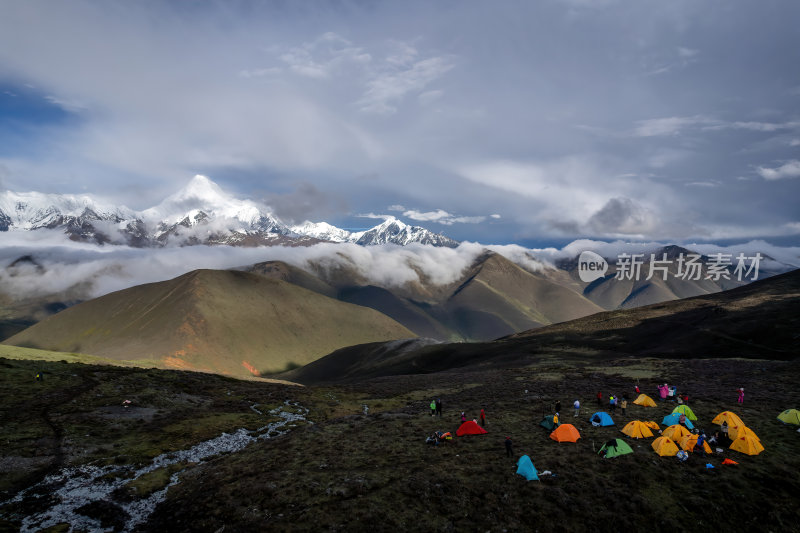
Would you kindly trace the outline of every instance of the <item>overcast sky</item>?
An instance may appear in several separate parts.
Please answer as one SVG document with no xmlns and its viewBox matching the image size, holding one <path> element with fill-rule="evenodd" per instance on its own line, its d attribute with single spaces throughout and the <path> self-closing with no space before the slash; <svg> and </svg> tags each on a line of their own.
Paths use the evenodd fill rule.
<svg viewBox="0 0 800 533">
<path fill-rule="evenodd" d="M 760 238 L 783 244 L 800 244 L 800 1 L 594 0 L 388 2 L 220 2 L 26 1 L 0 0 L 0 188 L 21 191 L 92 193 L 136 209 L 151 207 L 200 172 L 236 195 L 266 200 L 286 222 L 325 221 L 353 229 L 378 223 L 361 215 L 391 215 L 461 240 L 538 246 L 584 238 L 639 240 L 732 242 Z"/>
</svg>

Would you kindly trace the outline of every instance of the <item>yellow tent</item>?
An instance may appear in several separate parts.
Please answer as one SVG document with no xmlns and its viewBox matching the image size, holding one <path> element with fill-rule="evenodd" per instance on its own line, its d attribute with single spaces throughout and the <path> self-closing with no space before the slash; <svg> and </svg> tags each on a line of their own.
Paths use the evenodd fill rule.
<svg viewBox="0 0 800 533">
<path fill-rule="evenodd" d="M 780 414 L 777 418 L 783 422 L 789 424 L 800 425 L 800 412 L 796 409 L 787 409 Z"/>
<path fill-rule="evenodd" d="M 652 437 L 653 433 L 647 425 L 640 421 L 636 420 L 627 424 L 621 431 L 625 434 L 633 438 L 645 438 Z"/>
<path fill-rule="evenodd" d="M 647 421 L 643 423 L 650 428 L 656 430 L 660 430 L 660 428 L 658 424 L 654 421 Z"/>
<path fill-rule="evenodd" d="M 645 394 L 641 394 L 634 400 L 633 404 L 649 407 L 656 407 L 654 400 Z"/>
<path fill-rule="evenodd" d="M 680 447 L 684 450 L 690 452 L 694 451 L 699 435 L 695 434 L 689 434 L 681 439 L 680 443 Z M 712 453 L 711 449 L 707 442 L 703 441 L 703 448 L 706 453 Z"/>
<path fill-rule="evenodd" d="M 740 418 L 734 413 L 729 411 L 725 411 L 718 414 L 712 421 L 713 424 L 721 425 L 723 421 L 726 422 L 729 428 L 735 426 L 743 426 L 744 424 Z"/>
<path fill-rule="evenodd" d="M 677 443 L 681 441 L 684 437 L 691 434 L 689 430 L 683 426 L 677 424 L 668 427 L 663 431 L 662 436 L 669 438 Z"/>
<path fill-rule="evenodd" d="M 651 446 L 659 456 L 674 456 L 679 452 L 678 448 L 674 442 L 668 438 L 663 436 L 654 440 Z"/>
<path fill-rule="evenodd" d="M 765 449 L 758 440 L 758 439 L 751 436 L 742 436 L 734 440 L 730 447 L 730 449 L 749 455 L 757 455 Z"/>
<path fill-rule="evenodd" d="M 760 441 L 757 435 L 749 428 L 743 425 L 741 426 L 733 426 L 729 428 L 729 437 L 733 440 L 742 437 L 748 436 Z"/>
</svg>

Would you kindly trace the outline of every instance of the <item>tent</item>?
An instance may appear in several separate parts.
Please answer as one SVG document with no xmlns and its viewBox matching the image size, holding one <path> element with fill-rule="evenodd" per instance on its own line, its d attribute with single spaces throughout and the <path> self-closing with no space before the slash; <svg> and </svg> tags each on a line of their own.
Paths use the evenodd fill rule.
<svg viewBox="0 0 800 533">
<path fill-rule="evenodd" d="M 651 446 L 658 455 L 663 456 L 675 456 L 679 452 L 678 448 L 674 442 L 667 437 L 662 436 L 654 440 Z"/>
<path fill-rule="evenodd" d="M 749 428 L 743 425 L 741 426 L 734 426 L 729 428 L 729 438 L 733 440 L 740 437 L 748 436 L 754 438 L 760 442 L 760 440 L 756 434 Z"/>
<path fill-rule="evenodd" d="M 488 432 L 477 424 L 475 421 L 466 421 L 459 427 L 456 433 L 457 436 L 472 435 L 486 434 Z"/>
<path fill-rule="evenodd" d="M 654 421 L 644 421 L 646 422 L 642 422 L 651 429 L 658 430 L 656 431 L 660 430 L 660 428 L 658 424 Z"/>
<path fill-rule="evenodd" d="M 669 426 L 679 424 L 680 414 L 678 413 L 673 413 L 668 415 L 662 420 L 662 424 Z M 694 429 L 694 425 L 690 421 L 688 416 L 685 416 L 685 423 L 686 427 L 690 429 Z"/>
<path fill-rule="evenodd" d="M 800 412 L 796 409 L 787 409 L 780 414 L 777 418 L 783 422 L 787 424 L 800 425 Z"/>
<path fill-rule="evenodd" d="M 728 458 L 727 458 L 723 460 L 721 464 L 726 465 L 738 465 L 739 463 Z"/>
<path fill-rule="evenodd" d="M 694 451 L 699 435 L 695 434 L 690 434 L 683 437 L 680 442 L 680 447 L 684 450 L 690 452 Z M 712 450 L 707 442 L 703 442 L 703 448 L 706 453 L 711 454 Z"/>
<path fill-rule="evenodd" d="M 554 430 L 559 424 L 554 422 L 554 415 L 548 415 L 542 419 L 539 425 L 550 431 Z"/>
<path fill-rule="evenodd" d="M 640 421 L 636 420 L 627 424 L 621 431 L 625 434 L 633 438 L 645 438 L 652 437 L 653 434 L 648 425 Z"/>
<path fill-rule="evenodd" d="M 697 420 L 697 418 L 689 406 L 685 405 L 679 405 L 671 412 L 674 414 L 684 414 L 688 420 L 695 421 Z"/>
<path fill-rule="evenodd" d="M 682 426 L 678 425 L 671 425 L 663 431 L 662 436 L 669 438 L 678 444 L 684 436 L 691 434 L 688 429 Z"/>
<path fill-rule="evenodd" d="M 615 424 L 609 414 L 605 412 L 596 412 L 591 416 L 590 420 L 593 426 L 610 426 Z"/>
<path fill-rule="evenodd" d="M 744 424 L 740 418 L 735 413 L 728 411 L 723 411 L 716 416 L 712 421 L 713 424 L 721 425 L 725 421 L 729 427 L 736 426 L 740 426 Z"/>
<path fill-rule="evenodd" d="M 528 481 L 535 480 L 539 480 L 537 471 L 528 455 L 524 455 L 518 460 L 517 465 L 518 467 L 516 473 L 525 477 Z"/>
<path fill-rule="evenodd" d="M 634 404 L 643 406 L 648 407 L 656 407 L 656 404 L 654 400 L 645 394 L 641 394 L 634 400 Z"/>
<path fill-rule="evenodd" d="M 562 424 L 550 434 L 550 438 L 560 443 L 563 442 L 576 442 L 581 437 L 577 429 L 571 424 Z"/>
<path fill-rule="evenodd" d="M 758 440 L 758 439 L 751 436 L 742 436 L 733 440 L 730 449 L 749 455 L 757 455 L 765 449 Z"/>
<path fill-rule="evenodd" d="M 632 448 L 624 441 L 620 439 L 612 439 L 604 444 L 598 452 L 602 454 L 605 450 L 604 458 L 611 458 L 627 454 L 633 453 Z"/>
</svg>

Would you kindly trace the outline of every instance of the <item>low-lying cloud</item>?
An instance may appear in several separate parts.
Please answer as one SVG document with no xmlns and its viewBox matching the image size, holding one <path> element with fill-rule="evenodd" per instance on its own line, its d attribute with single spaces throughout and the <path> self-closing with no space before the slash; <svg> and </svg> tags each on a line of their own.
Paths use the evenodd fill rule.
<svg viewBox="0 0 800 533">
<path fill-rule="evenodd" d="M 651 253 L 668 243 L 578 240 L 560 248 L 531 249 L 516 245 L 485 245 L 465 241 L 454 249 L 415 244 L 404 247 L 392 245 L 362 247 L 354 244 L 325 243 L 307 247 L 258 247 L 198 246 L 151 248 L 134 248 L 123 246 L 99 246 L 69 241 L 63 234 L 47 231 L 22 233 L 8 232 L 2 236 L 3 245 L 0 249 L 0 285 L 5 293 L 16 299 L 58 297 L 71 290 L 75 298 L 87 299 L 141 284 L 171 279 L 195 269 L 229 269 L 266 261 L 282 261 L 312 272 L 343 267 L 351 269 L 367 283 L 390 288 L 420 281 L 441 285 L 455 282 L 477 258 L 488 251 L 498 253 L 529 271 L 538 272 L 553 268 L 558 259 L 573 258 L 588 249 L 610 259 L 622 253 Z M 775 260 L 764 259 L 762 266 L 783 271 L 787 266 L 800 267 L 800 247 L 778 247 L 759 240 L 739 245 L 719 246 L 711 244 L 685 245 L 689 249 L 705 254 L 720 253 L 753 255 L 756 251 Z M 13 261 L 28 254 L 45 269 L 8 267 Z"/>
</svg>

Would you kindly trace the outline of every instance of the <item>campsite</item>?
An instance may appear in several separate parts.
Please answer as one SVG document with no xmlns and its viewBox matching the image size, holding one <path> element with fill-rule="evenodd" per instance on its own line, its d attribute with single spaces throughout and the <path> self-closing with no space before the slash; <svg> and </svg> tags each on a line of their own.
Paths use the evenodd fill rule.
<svg viewBox="0 0 800 533">
<path fill-rule="evenodd" d="M 382 529 L 432 530 L 665 531 L 687 524 L 705 528 L 730 527 L 789 531 L 796 530 L 800 432 L 776 417 L 800 401 L 796 383 L 800 373 L 798 362 L 699 359 L 675 361 L 664 359 L 557 360 L 543 357 L 525 368 L 480 370 L 378 378 L 348 385 L 305 387 L 239 381 L 201 374 L 6 360 L 5 380 L 43 369 L 51 400 L 62 402 L 72 396 L 59 417 L 71 441 L 86 448 L 95 462 L 112 453 L 118 463 L 132 462 L 154 450 L 180 449 L 189 440 L 216 433 L 229 424 L 257 426 L 250 404 L 278 405 L 284 396 L 308 409 L 307 422 L 299 422 L 287 434 L 203 462 L 181 466 L 180 481 L 139 529 L 153 531 L 169 527 L 199 531 L 248 531 L 260 528 L 306 530 L 363 530 L 378 522 Z M 632 396 L 635 382 L 645 391 L 666 380 L 693 394 L 690 406 L 698 419 L 697 426 L 710 434 L 718 427 L 711 420 L 724 411 L 735 412 L 759 438 L 765 451 L 753 456 L 732 450 L 701 456 L 692 452 L 684 463 L 673 456 L 659 456 L 651 446 L 656 437 L 633 439 L 621 431 L 632 420 L 661 422 L 677 405 L 666 401 L 650 408 L 629 403 L 626 417 L 616 410 L 613 425 L 595 427 L 590 423 L 596 393 Z M 136 414 L 104 410 L 115 427 L 137 427 L 139 438 L 132 440 L 102 426 L 86 431 L 98 406 L 116 403 L 121 394 L 131 396 Z M 569 408 L 560 413 L 563 423 L 575 426 L 581 437 L 575 442 L 556 442 L 540 423 L 558 400 Z M 434 447 L 424 442 L 434 431 L 457 432 L 462 410 L 472 422 L 483 408 L 486 413 L 485 434 L 457 436 Z M 33 383 L 12 386 L 3 382 L 3 406 L 26 398 L 46 411 L 48 395 L 31 398 Z M 19 503 L 2 506 L 4 529 L 19 527 L 12 515 L 42 505 L 44 494 L 30 495 Z M 142 490 L 146 495 L 163 487 L 170 474 L 137 481 L 135 492 L 116 493 L 120 505 Z M 83 509 L 113 529 L 120 509 L 110 502 L 106 508 Z M 46 463 L 48 426 L 32 425 L 25 431 L 39 434 L 40 460 L 27 465 Z M 605 458 L 600 449 L 613 438 L 625 442 L 633 452 Z M 520 457 L 527 454 L 540 479 L 529 481 L 516 473 Z M 438 396 L 443 402 L 442 416 L 431 416 L 429 402 Z M 750 392 L 743 406 L 737 405 L 735 390 L 742 385 Z M 153 383 L 146 396 L 135 392 L 142 378 Z M 513 438 L 514 456 L 506 457 L 504 437 Z M 578 417 L 573 417 L 572 402 L 579 397 L 584 405 Z M 59 450 L 69 458 L 79 452 L 72 445 Z M 103 382 L 84 394 L 91 378 Z M 7 477 L 3 489 L 8 495 L 12 479 Z M 18 434 L 18 443 L 33 436 Z"/>
</svg>

